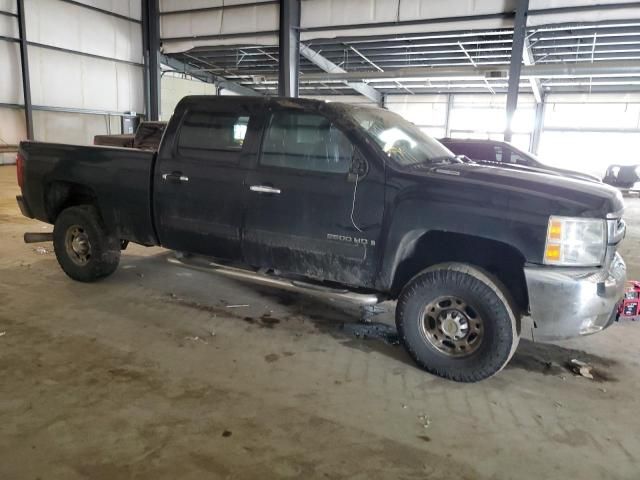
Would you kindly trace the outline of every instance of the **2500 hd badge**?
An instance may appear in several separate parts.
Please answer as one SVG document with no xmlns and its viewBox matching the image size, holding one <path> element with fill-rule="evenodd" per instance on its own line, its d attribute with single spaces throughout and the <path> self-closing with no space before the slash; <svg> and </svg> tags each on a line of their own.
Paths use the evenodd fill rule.
<svg viewBox="0 0 640 480">
<path fill-rule="evenodd" d="M 364 238 L 360 238 L 342 235 L 334 234 L 327 234 L 327 240 L 333 240 L 361 245 L 374 247 L 376 244 L 375 240 L 371 240 Z"/>
</svg>

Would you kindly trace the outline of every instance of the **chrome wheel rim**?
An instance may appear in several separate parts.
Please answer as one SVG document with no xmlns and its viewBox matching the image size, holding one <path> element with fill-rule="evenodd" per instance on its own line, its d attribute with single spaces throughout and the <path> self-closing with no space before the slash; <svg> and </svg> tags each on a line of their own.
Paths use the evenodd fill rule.
<svg viewBox="0 0 640 480">
<path fill-rule="evenodd" d="M 70 259 L 76 264 L 80 266 L 83 266 L 87 264 L 91 257 L 91 246 L 88 235 L 83 228 L 78 225 L 73 225 L 67 229 L 65 237 L 65 248 Z"/>
<path fill-rule="evenodd" d="M 480 347 L 484 334 L 484 322 L 477 309 L 461 298 L 449 295 L 436 298 L 424 307 L 421 320 L 421 332 L 425 340 L 439 352 L 450 357 L 463 357 L 472 354 Z"/>
</svg>

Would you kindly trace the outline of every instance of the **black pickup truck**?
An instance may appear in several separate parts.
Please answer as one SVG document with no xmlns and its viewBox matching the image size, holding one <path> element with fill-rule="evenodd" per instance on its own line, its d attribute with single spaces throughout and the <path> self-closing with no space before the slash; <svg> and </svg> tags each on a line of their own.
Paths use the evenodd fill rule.
<svg viewBox="0 0 640 480">
<path fill-rule="evenodd" d="M 513 355 L 525 324 L 537 339 L 556 339 L 597 332 L 613 323 L 625 283 L 625 265 L 616 250 L 625 233 L 621 193 L 606 185 L 542 173 L 465 162 L 398 115 L 381 109 L 299 99 L 191 96 L 179 102 L 157 153 L 129 149 L 22 142 L 18 156 L 19 205 L 24 215 L 54 224 L 54 248 L 61 267 L 73 280 L 94 281 L 114 272 L 127 241 L 215 258 L 215 262 L 250 275 L 270 276 L 299 286 L 397 301 L 396 320 L 401 341 L 418 365 L 435 374 L 458 381 L 478 381 L 499 372 Z"/>
</svg>

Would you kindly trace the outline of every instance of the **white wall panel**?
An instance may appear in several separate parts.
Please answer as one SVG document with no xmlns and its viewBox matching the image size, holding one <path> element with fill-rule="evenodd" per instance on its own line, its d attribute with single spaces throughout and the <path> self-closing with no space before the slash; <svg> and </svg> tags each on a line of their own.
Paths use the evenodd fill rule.
<svg viewBox="0 0 640 480">
<path fill-rule="evenodd" d="M 34 135 L 40 141 L 74 144 L 92 144 L 94 135 L 114 133 L 120 133 L 119 129 L 114 132 L 114 125 L 120 118 L 111 116 L 42 111 L 33 111 L 34 123 Z"/>
<path fill-rule="evenodd" d="M 19 38 L 19 35 L 17 19 L 4 15 L 0 15 L 0 36 L 15 38 Z"/>
<path fill-rule="evenodd" d="M 20 109 L 16 109 L 0 108 L 0 145 L 16 145 L 22 140 L 26 139 L 26 129 L 25 124 L 24 111 Z M 5 164 L 11 164 L 15 163 L 16 153 L 0 153 L 0 165 Z"/>
<path fill-rule="evenodd" d="M 75 0 L 81 3 L 114 13 L 139 20 L 141 19 L 141 0 Z"/>
<path fill-rule="evenodd" d="M 468 16 L 513 11 L 514 0 L 401 0 L 331 0 L 306 0 L 302 5 L 301 24 L 302 28 L 334 26 L 373 23 L 433 19 L 457 16 Z M 497 19 L 465 20 L 453 22 L 405 26 L 380 27 L 373 29 L 369 27 L 346 30 L 328 30 L 320 32 L 301 32 L 302 41 L 317 38 L 331 38 L 339 36 L 425 32 L 479 28 L 484 29 L 510 27 L 512 23 L 511 19 L 495 18 Z"/>
<path fill-rule="evenodd" d="M 142 63 L 143 59 L 142 51 L 141 28 L 139 24 L 107 15 L 82 7 L 54 0 L 25 0 L 27 36 L 29 41 L 92 54 L 134 62 Z"/>
<path fill-rule="evenodd" d="M 184 51 L 197 46 L 216 44 L 277 44 L 277 35 L 256 36 L 253 32 L 264 31 L 277 31 L 279 27 L 279 6 L 275 4 L 261 5 L 193 13 L 166 15 L 161 16 L 161 37 L 166 38 L 185 37 L 186 40 L 176 41 L 163 41 L 163 50 L 168 53 Z M 247 33 L 247 38 L 232 38 L 224 40 L 191 40 L 190 37 L 200 36 L 234 34 Z M 191 5 L 193 2 L 181 2 L 179 8 L 198 8 Z M 211 2 L 207 2 L 207 6 L 217 6 Z M 177 9 L 177 4 L 172 6 L 170 10 Z M 195 3 L 200 6 L 200 1 Z M 241 4 L 246 2 L 235 2 Z"/>
<path fill-rule="evenodd" d="M 233 5 L 240 5 L 250 3 L 257 3 L 263 1 L 270 1 L 268 0 L 160 0 L 160 11 L 162 12 L 194 9 L 212 7 L 219 7 Z"/>
<path fill-rule="evenodd" d="M 246 33 L 250 35 L 254 32 L 277 30 L 279 26 L 279 7 L 276 3 L 242 8 L 236 8 L 203 12 L 166 15 L 161 16 L 161 36 L 169 38 L 174 37 L 188 37 L 198 35 L 212 35 L 236 33 Z"/>
<path fill-rule="evenodd" d="M 31 46 L 29 51 L 32 97 L 32 104 L 59 107 L 119 111 L 143 111 L 143 72 L 141 67 L 41 48 Z"/>
<path fill-rule="evenodd" d="M 0 10 L 1 10 L 12 13 L 17 13 L 17 4 L 16 0 L 0 0 Z"/>
<path fill-rule="evenodd" d="M 17 144 L 26 138 L 26 130 L 24 113 L 23 109 L 0 108 L 0 144 Z"/>
<path fill-rule="evenodd" d="M 388 22 L 399 22 L 461 17 L 469 17 L 515 11 L 516 0 L 335 0 L 307 0 L 302 3 L 302 13 L 301 22 L 302 28 L 320 27 Z M 418 25 L 398 25 L 374 28 L 368 27 L 343 30 L 326 30 L 318 32 L 301 32 L 301 39 L 305 41 L 317 38 L 333 38 L 339 36 L 364 36 L 374 34 L 392 34 L 447 31 L 475 29 L 512 28 L 512 18 L 498 18 L 484 19 L 463 19 L 452 21 Z M 572 22 L 584 22 L 640 18 L 640 8 L 631 4 L 629 8 L 613 9 L 600 9 L 591 11 L 544 15 L 529 15 L 528 25 L 533 26 Z M 594 2 L 586 0 L 531 0 L 529 8 L 533 10 L 562 7 L 593 6 Z M 625 0 L 621 2 L 614 0 L 597 1 L 599 5 L 618 3 L 633 3 L 633 0 Z"/>
<path fill-rule="evenodd" d="M 169 120 L 177 104 L 184 96 L 191 95 L 216 95 L 216 90 L 215 85 L 196 80 L 192 80 L 173 76 L 169 74 L 162 75 L 161 86 L 161 120 Z"/>
<path fill-rule="evenodd" d="M 594 22 L 610 20 L 617 20 L 636 19 L 640 17 L 640 9 L 636 6 L 630 6 L 629 8 L 601 9 L 583 12 L 545 15 L 533 15 L 528 17 L 527 26 L 536 26 L 563 23 L 586 22 Z M 604 7 L 608 4 L 638 3 L 633 0 L 606 0 L 590 1 L 582 0 L 578 1 L 572 0 L 530 0 L 529 9 L 535 10 L 564 7 L 573 7 L 581 5 L 591 6 L 597 4 Z"/>
<path fill-rule="evenodd" d="M 23 95 L 19 47 L 18 43 L 10 42 L 0 41 L 0 103 L 23 103 Z"/>
</svg>

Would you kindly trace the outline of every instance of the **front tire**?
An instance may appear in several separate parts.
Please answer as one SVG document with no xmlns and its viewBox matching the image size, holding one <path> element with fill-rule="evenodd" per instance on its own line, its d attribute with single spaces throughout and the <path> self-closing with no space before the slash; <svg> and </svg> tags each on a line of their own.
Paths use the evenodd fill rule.
<svg viewBox="0 0 640 480">
<path fill-rule="evenodd" d="M 119 263 L 121 245 L 119 239 L 108 233 L 95 207 L 86 205 L 67 208 L 60 213 L 54 225 L 54 250 L 59 264 L 65 273 L 74 280 L 85 282 L 91 282 L 101 279 L 110 275 L 116 270 Z"/>
<path fill-rule="evenodd" d="M 396 323 L 401 340 L 410 355 L 419 366 L 431 373 L 447 379 L 462 382 L 476 382 L 487 378 L 497 373 L 508 363 L 515 351 L 519 341 L 518 326 L 505 289 L 501 286 L 499 281 L 480 269 L 464 264 L 451 263 L 436 266 L 415 277 L 401 292 L 396 309 Z"/>
</svg>

